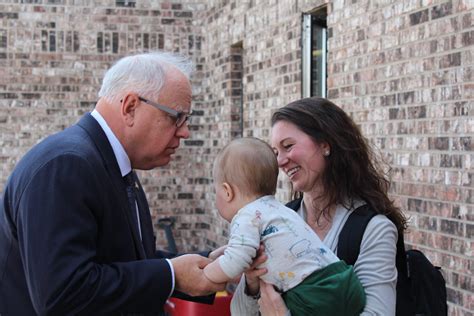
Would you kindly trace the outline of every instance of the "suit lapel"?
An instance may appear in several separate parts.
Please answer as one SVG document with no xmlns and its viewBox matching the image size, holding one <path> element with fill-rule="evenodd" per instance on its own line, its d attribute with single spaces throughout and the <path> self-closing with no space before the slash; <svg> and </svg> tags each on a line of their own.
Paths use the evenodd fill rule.
<svg viewBox="0 0 474 316">
<path fill-rule="evenodd" d="M 130 207 L 127 196 L 125 183 L 121 175 L 119 167 L 113 150 L 104 132 L 96 120 L 88 113 L 81 118 L 77 125 L 83 128 L 88 134 L 94 143 L 97 150 L 100 154 L 104 162 L 105 167 L 110 176 L 114 191 L 122 206 L 121 210 L 124 216 L 127 218 L 133 240 L 135 245 L 137 257 L 139 259 L 145 259 L 146 255 L 139 235 L 138 228 L 133 223 Z"/>
</svg>

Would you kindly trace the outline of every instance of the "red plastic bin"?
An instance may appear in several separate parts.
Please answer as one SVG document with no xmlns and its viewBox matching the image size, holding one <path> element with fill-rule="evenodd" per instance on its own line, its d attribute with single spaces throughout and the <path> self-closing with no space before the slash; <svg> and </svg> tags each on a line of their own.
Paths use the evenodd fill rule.
<svg viewBox="0 0 474 316">
<path fill-rule="evenodd" d="M 231 294 L 225 294 L 217 293 L 213 305 L 199 303 L 187 301 L 175 298 L 170 298 L 167 303 L 165 307 L 165 311 L 167 315 L 174 316 L 230 316 L 230 304 L 232 296 Z"/>
</svg>

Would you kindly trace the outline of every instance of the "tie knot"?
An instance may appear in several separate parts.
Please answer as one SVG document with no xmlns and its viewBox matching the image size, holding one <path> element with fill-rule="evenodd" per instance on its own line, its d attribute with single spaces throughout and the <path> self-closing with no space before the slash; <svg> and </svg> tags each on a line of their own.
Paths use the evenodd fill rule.
<svg viewBox="0 0 474 316">
<path fill-rule="evenodd" d="M 123 177 L 125 181 L 128 186 L 132 186 L 133 187 L 135 183 L 134 174 L 133 176 L 133 171 L 130 171 L 128 174 Z"/>
</svg>

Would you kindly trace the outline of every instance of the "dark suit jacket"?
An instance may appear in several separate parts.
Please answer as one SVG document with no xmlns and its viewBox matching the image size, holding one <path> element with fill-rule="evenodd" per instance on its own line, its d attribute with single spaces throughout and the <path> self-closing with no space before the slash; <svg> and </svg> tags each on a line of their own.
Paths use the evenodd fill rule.
<svg viewBox="0 0 474 316">
<path fill-rule="evenodd" d="M 154 239 L 151 220 L 145 196 L 141 187 L 138 202 L 146 211 L 142 217 L 143 246 L 140 240 L 137 229 L 132 223 L 125 186 L 115 156 L 103 130 L 90 114 L 86 114 L 76 125 L 49 137 L 31 149 L 18 164 L 7 182 L 0 208 L 0 315 L 22 315 L 42 314 L 65 315 L 78 314 L 93 315 L 123 312 L 161 312 L 172 286 L 172 278 L 169 265 L 165 260 L 155 258 Z"/>
</svg>

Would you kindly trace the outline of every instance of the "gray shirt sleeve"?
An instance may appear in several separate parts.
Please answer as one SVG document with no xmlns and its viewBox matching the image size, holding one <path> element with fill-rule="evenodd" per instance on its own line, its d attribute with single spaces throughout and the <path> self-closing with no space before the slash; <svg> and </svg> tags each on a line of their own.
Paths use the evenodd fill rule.
<svg viewBox="0 0 474 316">
<path fill-rule="evenodd" d="M 396 227 L 389 219 L 382 215 L 377 215 L 369 222 L 361 242 L 360 254 L 354 266 L 355 272 L 365 290 L 367 302 L 362 315 L 395 315 L 397 271 L 395 263 L 396 251 L 396 246 L 398 235 Z"/>
<path fill-rule="evenodd" d="M 252 297 L 245 294 L 245 275 L 242 276 L 236 290 L 233 295 L 231 303 L 231 315 L 236 316 L 243 315 L 254 316 L 258 316 L 259 310 L 258 300 Z"/>
</svg>

